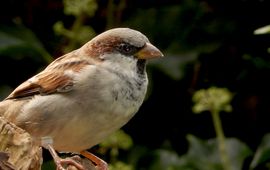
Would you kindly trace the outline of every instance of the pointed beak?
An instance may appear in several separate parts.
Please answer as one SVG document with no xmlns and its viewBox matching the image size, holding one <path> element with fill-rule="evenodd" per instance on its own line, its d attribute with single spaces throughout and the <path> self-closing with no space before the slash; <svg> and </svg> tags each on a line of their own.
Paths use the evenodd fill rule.
<svg viewBox="0 0 270 170">
<path fill-rule="evenodd" d="M 137 56 L 138 59 L 150 59 L 159 58 L 164 56 L 161 51 L 154 46 L 150 43 L 146 43 L 146 45 L 139 51 L 134 55 Z"/>
</svg>

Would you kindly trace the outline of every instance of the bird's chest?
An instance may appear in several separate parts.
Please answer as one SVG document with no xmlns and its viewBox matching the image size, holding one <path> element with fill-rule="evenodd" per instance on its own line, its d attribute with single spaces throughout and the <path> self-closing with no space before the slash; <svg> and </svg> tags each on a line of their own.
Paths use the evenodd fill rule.
<svg viewBox="0 0 270 170">
<path fill-rule="evenodd" d="M 134 115 L 138 110 L 143 101 L 146 92 L 146 88 L 147 84 L 140 85 L 140 88 L 136 87 L 136 85 L 128 85 L 124 82 L 119 80 L 109 87 L 103 88 L 102 89 L 102 85 L 99 85 L 100 90 L 89 91 L 82 94 L 82 97 L 76 107 L 77 114 L 83 115 L 84 119 L 73 119 L 69 121 L 73 121 L 72 126 L 68 126 L 66 132 L 70 131 L 70 129 L 77 129 L 76 131 L 78 136 L 84 136 L 84 140 L 87 141 L 87 147 L 93 146 L 101 141 L 116 130 L 120 128 L 128 122 Z M 84 99 L 84 97 L 87 97 L 87 93 L 92 96 L 91 100 Z M 102 82 L 96 82 L 103 84 Z M 79 145 L 82 146 L 82 144 Z"/>
<path fill-rule="evenodd" d="M 117 83 L 110 89 L 111 97 L 111 101 L 116 110 L 114 111 L 118 112 L 125 111 L 136 112 L 141 104 L 142 104 L 145 94 L 146 90 L 146 86 L 145 84 L 141 85 L 136 85 L 138 84 L 134 81 L 122 81 L 121 83 Z"/>
<path fill-rule="evenodd" d="M 147 80 L 140 80 L 118 76 L 114 74 L 107 74 L 101 79 L 89 78 L 88 81 L 93 81 L 96 83 L 87 83 L 87 81 L 79 81 L 83 83 L 76 84 L 73 91 L 68 94 L 56 94 L 45 96 L 38 96 L 24 108 L 24 112 L 29 116 L 26 117 L 17 118 L 24 122 L 29 122 L 25 126 L 33 136 L 41 137 L 48 136 L 53 139 L 55 147 L 59 150 L 66 151 L 64 150 L 77 151 L 90 147 L 98 143 L 128 122 L 131 118 L 138 110 L 143 101 L 146 92 L 147 84 Z M 40 114 L 38 120 L 29 119 L 36 113 Z M 61 142 L 64 140 L 68 142 L 65 143 Z"/>
<path fill-rule="evenodd" d="M 130 79 L 120 78 L 116 77 L 118 78 L 112 79 L 110 83 L 105 80 L 103 83 L 101 79 L 100 85 L 101 89 L 98 91 L 96 90 L 89 93 L 93 93 L 95 94 L 90 96 L 95 96 L 93 100 L 95 101 L 89 101 L 88 107 L 94 104 L 92 103 L 96 103 L 96 109 L 101 111 L 97 111 L 102 113 L 106 113 L 107 117 L 111 117 L 115 119 L 123 117 L 123 118 L 128 119 L 134 115 L 138 110 L 144 99 L 146 91 L 147 86 L 147 82 L 145 81 L 138 83 L 138 81 L 134 78 L 135 79 Z"/>
<path fill-rule="evenodd" d="M 96 110 L 96 112 L 110 112 L 110 114 L 119 114 L 121 115 L 132 114 L 137 111 L 139 107 L 142 103 L 145 95 L 148 81 L 146 76 L 144 77 L 140 77 L 132 72 L 122 74 L 123 70 L 114 70 L 100 69 L 96 69 L 94 74 L 90 75 L 82 80 L 77 86 L 78 93 L 77 94 L 80 99 L 78 102 L 85 106 L 81 108 L 88 107 L 89 110 Z M 91 75 L 96 75 L 95 77 Z M 88 83 L 93 82 L 95 83 Z"/>
</svg>

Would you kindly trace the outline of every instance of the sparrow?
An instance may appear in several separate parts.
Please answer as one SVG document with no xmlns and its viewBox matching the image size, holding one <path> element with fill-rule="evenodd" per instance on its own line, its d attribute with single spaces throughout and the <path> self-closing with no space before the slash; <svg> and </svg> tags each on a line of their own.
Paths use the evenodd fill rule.
<svg viewBox="0 0 270 170">
<path fill-rule="evenodd" d="M 49 150 L 55 162 L 58 169 L 65 169 L 65 165 L 72 164 L 79 169 L 84 169 L 81 165 L 69 159 L 61 159 L 55 151 L 79 153 L 93 161 L 100 169 L 107 169 L 107 163 L 86 150 L 98 144 L 115 131 L 119 129 L 129 121 L 139 109 L 143 102 L 147 90 L 148 80 L 146 70 L 146 63 L 148 59 L 151 59 L 163 57 L 162 52 L 150 43 L 147 37 L 140 32 L 129 28 L 114 28 L 98 35 L 78 49 L 59 57 L 50 64 L 42 71 L 20 85 L 5 99 L 0 104 L 0 116 L 20 127 L 28 132 L 39 145 Z"/>
</svg>

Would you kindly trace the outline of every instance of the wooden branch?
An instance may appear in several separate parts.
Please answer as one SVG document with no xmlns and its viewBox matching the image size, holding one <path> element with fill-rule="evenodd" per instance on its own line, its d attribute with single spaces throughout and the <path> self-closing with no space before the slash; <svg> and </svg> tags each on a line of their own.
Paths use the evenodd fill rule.
<svg viewBox="0 0 270 170">
<path fill-rule="evenodd" d="M 0 170 L 40 170 L 42 162 L 42 148 L 38 144 L 34 142 L 30 135 L 24 130 L 18 127 L 12 123 L 6 121 L 4 118 L 0 117 Z M 78 156 L 70 157 L 84 166 L 84 170 L 96 170 L 96 169 L 92 162 L 85 158 L 81 158 Z M 78 170 L 78 169 L 70 165 L 65 169 L 70 170 Z"/>
<path fill-rule="evenodd" d="M 0 169 L 7 170 L 37 170 L 41 169 L 42 159 L 42 149 L 38 145 L 34 143 L 31 137 L 27 132 L 13 124 L 0 117 L 0 156 Z"/>
</svg>

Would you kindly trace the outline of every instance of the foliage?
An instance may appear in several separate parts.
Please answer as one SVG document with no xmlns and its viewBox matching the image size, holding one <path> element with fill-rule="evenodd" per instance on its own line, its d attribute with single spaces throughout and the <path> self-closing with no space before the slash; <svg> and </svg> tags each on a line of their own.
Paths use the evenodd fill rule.
<svg viewBox="0 0 270 170">
<path fill-rule="evenodd" d="M 270 25 L 269 25 L 262 27 L 255 30 L 254 33 L 255 34 L 259 35 L 260 34 L 269 34 L 270 32 Z"/>
<path fill-rule="evenodd" d="M 223 170 L 222 164 L 218 147 L 218 140 L 214 139 L 204 140 L 199 139 L 194 136 L 188 134 L 187 138 L 189 142 L 189 149 L 187 154 L 181 157 L 180 158 L 181 166 L 180 164 L 177 168 L 182 170 L 191 169 L 196 170 L 194 169 L 207 170 Z M 228 155 L 230 159 L 231 165 L 231 169 L 234 170 L 241 170 L 243 166 L 244 161 L 247 157 L 251 155 L 251 151 L 247 145 L 237 139 L 233 138 L 227 138 L 226 141 L 226 147 Z"/>
<path fill-rule="evenodd" d="M 232 107 L 231 107 L 230 103 L 232 99 L 232 95 L 229 90 L 225 88 L 220 88 L 212 87 L 208 89 L 207 90 L 203 89 L 200 90 L 195 93 L 193 97 L 193 102 L 194 100 L 195 104 L 193 108 L 193 112 L 196 113 L 200 113 L 204 111 L 212 111 L 219 112 L 223 111 L 230 112 L 232 111 Z"/>
<path fill-rule="evenodd" d="M 63 21 L 57 21 L 54 25 L 54 30 L 56 34 L 64 36 L 64 38 L 68 39 L 68 43 L 65 46 L 63 50 L 65 53 L 77 48 L 88 41 L 95 36 L 95 32 L 93 28 L 84 24 L 86 18 L 89 17 L 93 17 L 98 6 L 95 0 L 85 0 L 79 1 L 69 0 L 65 0 L 63 1 L 64 5 L 64 13 L 67 15 L 71 15 L 75 17 L 75 20 L 71 28 L 65 28 Z"/>
<path fill-rule="evenodd" d="M 64 13 L 67 15 L 71 15 L 78 16 L 78 17 L 83 14 L 90 16 L 93 16 L 98 7 L 96 2 L 94 1 L 96 0 L 83 0 L 79 1 L 69 0 L 65 0 L 63 1 L 64 7 Z"/>
<path fill-rule="evenodd" d="M 122 130 L 118 130 L 106 140 L 104 142 L 100 143 L 100 152 L 104 154 L 107 152 L 109 153 L 111 162 L 110 165 L 111 168 L 109 169 L 115 169 L 132 170 L 133 168 L 132 166 L 125 163 L 119 160 L 118 159 L 120 150 L 128 150 L 132 147 L 133 143 L 131 137 Z"/>
<path fill-rule="evenodd" d="M 267 162 L 268 160 L 269 162 L 270 156 L 270 134 L 266 134 L 263 138 L 260 145 L 259 145 L 252 161 L 250 165 L 250 169 L 253 169 L 260 164 L 263 164 Z"/>
<path fill-rule="evenodd" d="M 48 62 L 52 61 L 52 59 L 50 55 L 45 49 L 42 44 L 31 30 L 27 28 L 22 25 L 17 25 L 17 27 L 5 26 L 0 26 L 0 55 L 5 55 L 7 56 L 19 58 L 27 56 L 33 56 L 37 55 L 42 57 L 43 59 L 44 60 Z M 37 59 L 39 58 L 33 57 L 33 59 Z"/>
<path fill-rule="evenodd" d="M 193 97 L 195 104 L 193 108 L 194 112 L 197 113 L 204 111 L 208 111 L 211 113 L 217 137 L 219 154 L 220 159 L 222 167 L 221 169 L 228 170 L 238 169 L 239 168 L 235 168 L 231 162 L 228 152 L 228 145 L 226 141 L 222 127 L 221 121 L 219 113 L 222 111 L 230 111 L 232 110 L 230 104 L 232 97 L 231 93 L 226 89 L 225 89 L 213 87 L 206 90 L 200 90 L 195 93 Z"/>
<path fill-rule="evenodd" d="M 270 25 L 269 25 L 262 27 L 255 30 L 254 33 L 256 35 L 266 34 L 270 34 Z M 270 52 L 270 46 L 267 51 L 268 51 L 269 54 Z"/>
<path fill-rule="evenodd" d="M 25 5 L 23 1 L 3 1 L 1 7 L 10 3 L 13 10 L 0 16 L 1 20 L 0 33 L 0 74 L 1 78 L 0 87 L 0 97 L 5 98 L 14 87 L 43 67 L 52 60 L 51 54 L 61 54 L 77 48 L 100 32 L 112 27 L 132 27 L 146 34 L 152 43 L 159 47 L 167 55 L 163 60 L 150 61 L 148 69 L 150 82 L 149 95 L 138 113 L 130 123 L 98 146 L 97 152 L 102 155 L 109 164 L 111 170 L 211 170 L 229 169 L 234 170 L 250 170 L 269 169 L 270 155 L 269 101 L 270 85 L 267 80 L 270 74 L 269 43 L 269 22 L 266 17 L 269 12 L 267 1 L 221 1 L 217 2 L 211 1 L 184 0 L 180 2 L 174 1 L 140 1 L 114 0 L 104 1 L 87 0 L 77 1 L 72 0 L 54 1 L 37 1 Z M 52 169 L 53 163 L 46 156 L 43 170 Z M 5 23 L 6 16 L 9 24 Z M 15 70 L 14 74 L 9 70 Z M 210 114 L 212 119 L 208 120 Z"/>
<path fill-rule="evenodd" d="M 211 139 L 206 142 L 208 143 L 203 146 L 203 142 L 201 142 L 194 137 L 188 136 L 190 143 L 190 151 L 187 155 L 191 155 L 191 162 L 196 162 L 195 166 L 191 169 L 203 169 L 207 170 L 214 169 L 238 170 L 242 169 L 243 164 L 245 159 L 252 154 L 252 153 L 248 146 L 243 143 L 237 139 L 231 138 L 233 139 L 225 138 L 220 119 L 219 114 L 222 111 L 232 111 L 231 105 L 229 104 L 232 99 L 232 94 L 227 90 L 229 89 L 212 87 L 211 88 L 198 90 L 193 96 L 193 100 L 195 103 L 193 109 L 195 113 L 199 113 L 204 111 L 208 111 L 212 114 L 214 126 L 216 131 L 217 137 L 214 143 Z M 261 163 L 263 163 L 270 158 L 270 138 L 269 134 L 264 136 L 261 144 L 258 148 L 250 165 L 250 169 L 253 169 Z M 180 168 L 184 170 L 184 167 Z M 203 162 L 206 160 L 207 162 Z"/>
</svg>

